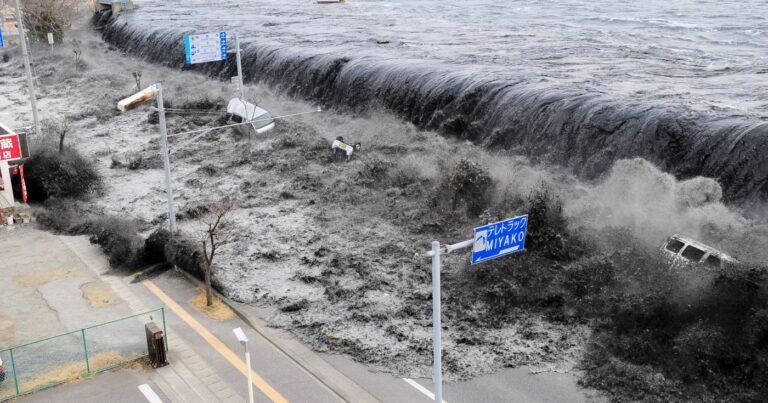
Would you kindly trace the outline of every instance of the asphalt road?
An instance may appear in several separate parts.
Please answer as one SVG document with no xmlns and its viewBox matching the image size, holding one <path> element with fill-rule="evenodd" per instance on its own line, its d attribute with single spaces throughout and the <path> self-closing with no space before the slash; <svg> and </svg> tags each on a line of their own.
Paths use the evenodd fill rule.
<svg viewBox="0 0 768 403">
<path fill-rule="evenodd" d="M 288 401 L 328 403 L 342 401 L 331 391 L 275 348 L 239 318 L 221 321 L 213 320 L 193 308 L 186 302 L 198 293 L 185 277 L 170 271 L 150 280 L 193 318 L 201 324 L 240 359 L 244 361 L 244 350 L 231 331 L 238 326 L 244 330 L 250 341 L 250 345 L 253 371 Z M 222 357 L 222 352 L 194 330 L 173 309 L 166 309 L 167 326 L 182 332 L 181 336 L 197 353 L 203 357 L 219 376 L 247 401 L 248 393 L 246 377 L 234 366 Z M 141 283 L 134 283 L 130 289 L 148 304 L 158 306 L 165 305 Z M 267 402 L 274 401 L 265 392 L 254 386 L 255 402 Z"/>
<path fill-rule="evenodd" d="M 169 402 L 169 400 L 155 384 L 149 380 L 147 373 L 139 370 L 126 369 L 115 372 L 107 372 L 85 381 L 60 386 L 24 397 L 23 402 L 30 403 L 70 402 L 85 403 L 102 403 L 106 402 L 113 403 L 156 403 L 149 400 L 138 387 L 142 385 L 146 385 L 150 388 L 162 402 Z"/>
<path fill-rule="evenodd" d="M 315 377 L 238 318 L 222 321 L 213 320 L 197 311 L 186 302 L 198 293 L 185 277 L 169 271 L 150 280 L 196 321 L 200 323 L 228 349 L 242 358 L 243 350 L 231 330 L 240 326 L 251 342 L 252 368 L 264 381 L 289 402 L 340 402 L 345 401 Z M 533 375 L 525 367 L 502 371 L 465 382 L 447 383 L 443 385 L 443 399 L 448 403 L 513 402 L 582 402 L 603 400 L 597 395 L 579 388 L 573 375 L 550 373 Z M 157 394 L 161 402 L 170 401 L 150 379 L 147 373 L 134 370 L 123 371 L 102 374 L 82 382 L 61 386 L 25 397 L 24 401 L 37 402 L 79 402 L 142 403 L 151 401 L 137 387 L 145 384 Z M 339 355 L 322 354 L 321 358 L 361 387 L 377 400 L 388 403 L 403 402 L 426 403 L 433 401 L 431 379 L 408 380 L 372 370 L 364 365 Z M 195 350 L 220 377 L 232 387 L 245 402 L 248 398 L 247 381 L 241 372 L 223 357 L 222 353 L 140 282 L 130 283 L 127 277 L 125 282 L 134 293 L 149 306 L 166 306 L 166 316 L 169 328 L 181 333 L 181 338 Z M 275 400 L 254 386 L 255 402 L 270 402 Z"/>
<path fill-rule="evenodd" d="M 126 277 L 118 278 L 120 282 L 148 308 L 165 306 L 168 328 L 198 355 L 203 358 L 205 368 L 210 369 L 237 394 L 231 401 L 248 401 L 247 379 L 244 375 L 243 350 L 231 330 L 238 327 L 244 330 L 250 341 L 253 370 L 261 382 L 254 389 L 256 402 L 284 401 L 321 403 L 345 401 L 325 383 L 330 375 L 307 369 L 239 318 L 217 321 L 197 311 L 187 302 L 199 292 L 184 276 L 173 271 L 167 271 L 150 279 L 151 285 Z M 585 391 L 577 386 L 573 375 L 546 373 L 532 376 L 526 368 L 504 370 L 466 382 L 446 383 L 443 387 L 445 401 L 449 403 L 502 402 L 578 402 L 595 400 L 593 394 Z M 128 369 L 102 374 L 77 383 L 64 385 L 27 396 L 23 401 L 36 402 L 89 402 L 132 403 L 154 402 L 138 388 L 141 384 L 145 390 L 151 389 L 162 403 L 171 401 L 153 381 L 154 370 L 142 371 Z M 341 377 L 362 390 L 369 401 L 427 403 L 431 401 L 432 384 L 430 379 L 405 380 L 387 373 L 378 372 L 342 356 L 324 354 L 320 355 L 305 349 L 301 354 L 323 362 Z M 296 342 L 289 334 L 278 336 Z M 168 347 L 173 350 L 174 346 L 171 342 Z"/>
</svg>

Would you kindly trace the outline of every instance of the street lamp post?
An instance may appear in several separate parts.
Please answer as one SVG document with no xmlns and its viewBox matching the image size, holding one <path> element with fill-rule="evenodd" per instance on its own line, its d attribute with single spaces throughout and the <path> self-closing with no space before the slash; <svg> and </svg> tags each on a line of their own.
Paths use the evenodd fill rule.
<svg viewBox="0 0 768 403">
<path fill-rule="evenodd" d="M 166 189 L 167 195 L 167 209 L 169 229 L 172 236 L 176 231 L 175 215 L 173 205 L 173 196 L 170 173 L 170 163 L 168 146 L 167 131 L 163 98 L 163 91 L 161 83 L 157 83 L 133 95 L 118 102 L 118 108 L 121 112 L 125 112 L 139 104 L 155 98 L 157 102 L 157 107 L 159 118 L 159 123 L 161 134 L 162 157 L 163 159 Z"/>
<path fill-rule="evenodd" d="M 249 397 L 249 403 L 254 403 L 254 397 L 252 379 L 252 374 L 250 354 L 249 347 L 249 341 L 243 330 L 239 327 L 232 330 L 240 343 L 244 346 L 247 370 L 247 377 Z"/>
</svg>

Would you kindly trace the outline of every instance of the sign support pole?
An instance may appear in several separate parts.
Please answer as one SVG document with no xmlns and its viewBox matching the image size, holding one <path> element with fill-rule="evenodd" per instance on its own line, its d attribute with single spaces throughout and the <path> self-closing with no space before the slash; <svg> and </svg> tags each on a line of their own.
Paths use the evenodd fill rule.
<svg viewBox="0 0 768 403">
<path fill-rule="evenodd" d="M 527 229 L 528 215 L 524 215 L 475 228 L 475 236 L 471 239 L 452 244 L 441 246 L 439 241 L 433 241 L 431 250 L 423 254 L 432 258 L 433 340 L 433 367 L 434 399 L 435 403 L 442 403 L 442 377 L 441 354 L 441 292 L 440 288 L 441 254 L 447 254 L 455 250 L 473 247 L 472 264 L 477 263 L 524 250 L 524 242 Z"/>
<path fill-rule="evenodd" d="M 432 241 L 432 285 L 433 291 L 432 295 L 433 303 L 433 371 L 434 393 L 435 403 L 442 403 L 442 379 L 441 356 L 441 304 L 440 275 L 441 267 L 440 256 L 441 254 L 439 241 Z"/>
<path fill-rule="evenodd" d="M 21 0 L 16 0 L 16 18 L 17 28 L 19 32 L 19 37 L 21 44 L 28 84 L 28 88 L 34 123 L 35 133 L 38 139 L 42 138 L 38 113 L 34 83 L 31 70 L 30 57 L 27 47 L 26 38 L 23 26 L 22 9 Z"/>
<path fill-rule="evenodd" d="M 163 96 L 162 84 L 158 83 L 154 85 L 158 92 L 156 99 L 159 118 L 159 124 L 161 132 L 161 139 L 163 158 L 165 179 L 167 196 L 167 203 L 169 230 L 172 236 L 176 231 L 175 215 L 173 209 L 173 196 L 171 183 L 169 154 L 166 123 Z"/>
<path fill-rule="evenodd" d="M 440 286 L 441 256 L 443 249 L 446 254 L 458 249 L 469 247 L 473 245 L 474 240 L 470 239 L 451 245 L 445 245 L 441 248 L 439 241 L 433 241 L 431 250 L 422 255 L 432 257 L 432 286 L 433 290 L 432 294 L 433 304 L 433 371 L 434 393 L 436 403 L 442 403 L 442 376 L 441 353 L 441 290 Z"/>
<path fill-rule="evenodd" d="M 238 77 L 238 85 L 239 97 L 242 101 L 244 97 L 244 82 L 242 69 L 241 56 L 241 51 L 240 46 L 239 37 L 238 33 L 235 33 L 236 61 Z"/>
</svg>

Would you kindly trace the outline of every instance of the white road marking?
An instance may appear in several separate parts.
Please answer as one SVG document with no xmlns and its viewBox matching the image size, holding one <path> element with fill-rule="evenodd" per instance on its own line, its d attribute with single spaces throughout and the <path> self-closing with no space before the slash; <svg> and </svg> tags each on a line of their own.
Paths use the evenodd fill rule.
<svg viewBox="0 0 768 403">
<path fill-rule="evenodd" d="M 138 386 L 138 388 L 145 397 L 150 403 L 163 403 L 163 402 L 159 397 L 152 389 L 148 384 L 143 384 Z"/>
<path fill-rule="evenodd" d="M 423 394 L 430 398 L 432 400 L 436 399 L 435 398 L 434 393 L 430 391 L 415 381 L 409 378 L 402 378 L 403 380 Z M 441 403 L 446 403 L 443 399 Z"/>
</svg>

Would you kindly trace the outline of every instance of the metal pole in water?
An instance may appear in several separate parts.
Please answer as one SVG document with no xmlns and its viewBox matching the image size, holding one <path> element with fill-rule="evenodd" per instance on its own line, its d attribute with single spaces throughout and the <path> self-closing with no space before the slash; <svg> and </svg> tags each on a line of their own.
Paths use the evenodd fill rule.
<svg viewBox="0 0 768 403">
<path fill-rule="evenodd" d="M 173 196 L 171 184 L 170 165 L 165 112 L 163 100 L 163 92 L 161 83 L 158 83 L 154 85 L 158 92 L 157 97 L 157 105 L 159 117 L 159 124 L 161 132 L 161 138 L 165 177 L 167 196 L 167 203 L 169 230 L 172 236 L 176 231 L 175 217 L 173 209 Z"/>
<path fill-rule="evenodd" d="M 36 97 L 31 67 L 30 56 L 27 47 L 26 38 L 23 26 L 22 15 L 22 9 L 21 0 L 16 0 L 16 17 L 17 27 L 23 55 L 28 84 L 28 88 L 34 123 L 35 133 L 38 139 L 41 138 L 41 131 L 38 113 Z"/>
<path fill-rule="evenodd" d="M 238 84 L 239 98 L 242 100 L 244 97 L 244 88 L 242 67 L 241 58 L 241 52 L 238 33 L 235 33 L 236 60 L 238 76 Z"/>
<path fill-rule="evenodd" d="M 432 250 L 433 254 L 432 259 L 433 313 L 433 370 L 434 392 L 435 402 L 442 403 L 441 343 L 441 305 L 440 282 L 440 272 L 441 268 L 440 255 L 440 243 L 437 241 L 432 241 Z"/>
</svg>

